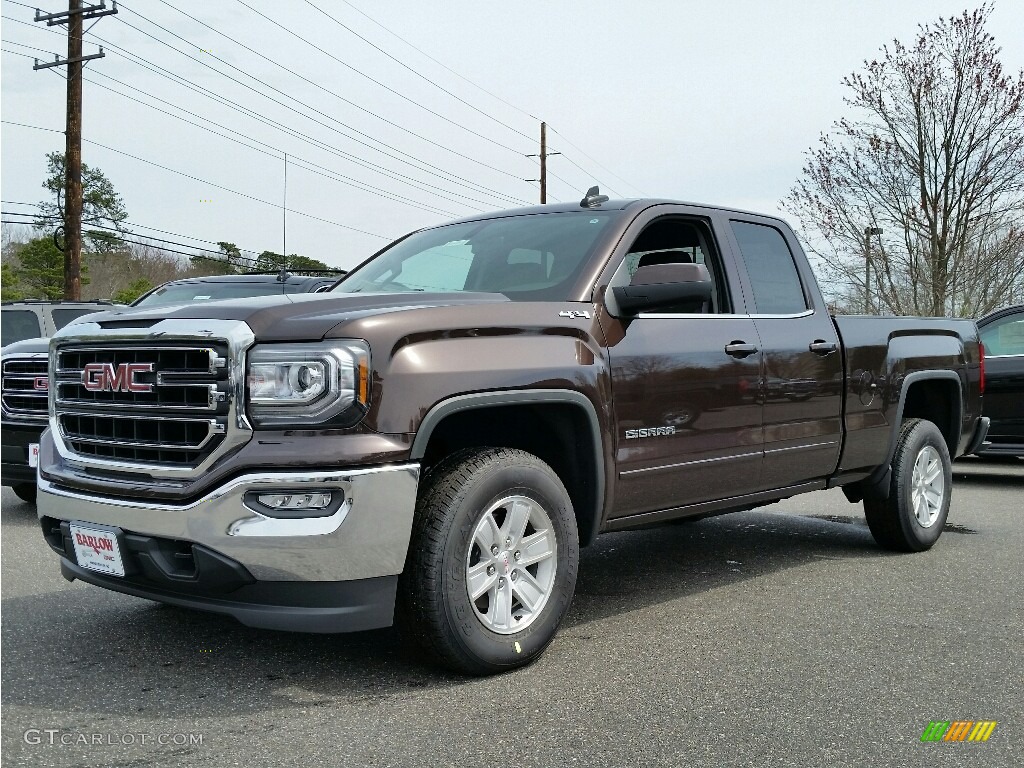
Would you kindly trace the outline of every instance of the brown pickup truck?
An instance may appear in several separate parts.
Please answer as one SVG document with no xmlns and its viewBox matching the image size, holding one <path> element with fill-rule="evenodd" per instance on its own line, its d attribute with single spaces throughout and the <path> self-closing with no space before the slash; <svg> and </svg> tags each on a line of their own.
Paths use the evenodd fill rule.
<svg viewBox="0 0 1024 768">
<path fill-rule="evenodd" d="M 50 426 L 40 445 L 38 510 L 45 539 L 60 556 L 64 577 L 167 603 L 227 614 L 252 627 L 337 633 L 397 624 L 414 646 L 448 667 L 479 675 L 509 669 L 535 660 L 555 635 L 573 599 L 579 552 L 599 534 L 668 520 L 750 509 L 805 492 L 838 486 L 863 505 L 875 540 L 889 550 L 924 551 L 938 540 L 951 503 L 951 458 L 977 449 L 987 432 L 981 413 L 983 362 L 973 321 L 830 316 L 796 236 L 781 220 L 746 212 L 659 200 L 609 201 L 594 190 L 581 202 L 482 215 L 409 234 L 358 266 L 330 293 L 109 312 L 56 334 L 50 348 Z"/>
</svg>

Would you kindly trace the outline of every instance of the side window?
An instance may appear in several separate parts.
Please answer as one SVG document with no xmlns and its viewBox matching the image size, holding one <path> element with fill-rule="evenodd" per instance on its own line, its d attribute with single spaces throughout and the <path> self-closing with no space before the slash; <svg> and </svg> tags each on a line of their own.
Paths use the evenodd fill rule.
<svg viewBox="0 0 1024 768">
<path fill-rule="evenodd" d="M 752 285 L 756 314 L 795 314 L 805 311 L 808 306 L 793 256 L 781 232 L 770 226 L 733 220 L 732 225 Z"/>
<path fill-rule="evenodd" d="M 1011 315 L 989 324 L 980 331 L 980 337 L 985 349 L 986 356 L 1013 356 L 1024 355 L 1024 313 Z"/>
<path fill-rule="evenodd" d="M 621 267 L 627 273 L 622 283 L 627 283 L 639 267 L 673 263 L 691 263 L 702 264 L 708 269 L 714 288 L 710 306 L 701 307 L 676 307 L 653 311 L 648 314 L 705 313 L 730 313 L 731 309 L 727 287 L 720 261 L 709 240 L 705 227 L 698 222 L 676 218 L 666 218 L 654 221 L 644 229 L 630 247 Z"/>
<path fill-rule="evenodd" d="M 53 309 L 51 313 L 55 329 L 59 330 L 74 320 L 85 315 L 95 313 L 102 310 L 98 307 L 88 307 L 90 308 L 72 309 Z"/>
</svg>

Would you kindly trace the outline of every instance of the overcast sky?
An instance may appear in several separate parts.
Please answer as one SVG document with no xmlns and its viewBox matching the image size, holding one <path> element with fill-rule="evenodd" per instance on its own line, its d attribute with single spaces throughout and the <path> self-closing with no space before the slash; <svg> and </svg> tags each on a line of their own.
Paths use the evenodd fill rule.
<svg viewBox="0 0 1024 768">
<path fill-rule="evenodd" d="M 283 153 L 290 155 L 287 179 L 287 250 L 346 268 L 411 229 L 474 213 L 537 202 L 537 162 L 540 118 L 551 126 L 550 149 L 550 197 L 576 201 L 592 182 L 615 197 L 658 196 L 779 213 L 778 202 L 796 181 L 806 152 L 844 111 L 842 79 L 894 37 L 910 42 L 919 23 L 965 11 L 965 0 L 863 0 L 838 2 L 799 0 L 516 2 L 379 0 L 220 0 L 216 2 L 127 0 L 118 15 L 101 18 L 86 38 L 87 55 L 105 45 L 107 56 L 86 66 L 83 160 L 102 169 L 121 194 L 136 230 L 179 242 L 230 241 L 249 251 L 282 250 Z M 29 23 L 33 9 L 3 0 L 2 120 L 63 131 L 65 112 L 63 69 L 32 71 L 32 60 L 8 51 L 48 60 L 67 51 L 61 28 Z M 46 152 L 65 148 L 62 134 L 2 124 L 2 210 L 31 211 L 17 204 L 42 200 Z M 997 0 L 990 24 L 1008 71 L 1024 68 L 1024 1 Z M 44 12 L 67 8 L 66 2 L 40 0 Z"/>
</svg>

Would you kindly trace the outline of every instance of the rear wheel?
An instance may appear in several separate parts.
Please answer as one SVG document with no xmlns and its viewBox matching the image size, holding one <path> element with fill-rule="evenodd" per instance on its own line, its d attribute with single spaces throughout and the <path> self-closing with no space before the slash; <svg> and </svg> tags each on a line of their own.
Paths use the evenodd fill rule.
<svg viewBox="0 0 1024 768">
<path fill-rule="evenodd" d="M 438 465 L 426 478 L 420 494 L 406 566 L 400 580 L 396 622 L 406 641 L 436 663 L 468 674 L 491 674 L 526 665 L 538 657 L 552 640 L 568 609 L 574 592 L 578 561 L 578 532 L 571 502 L 561 481 L 549 466 L 531 454 L 514 449 L 492 448 L 459 452 Z"/>
<path fill-rule="evenodd" d="M 17 483 L 12 486 L 13 491 L 22 501 L 32 504 L 36 504 L 37 492 L 37 486 L 33 483 Z"/>
<path fill-rule="evenodd" d="M 951 495 L 952 475 L 950 458 L 944 438 L 934 423 L 919 419 L 908 419 L 902 424 L 893 461 L 888 499 L 864 499 L 864 508 L 869 527 L 877 543 L 884 548 L 899 551 L 922 551 L 931 547 L 940 536 L 948 514 Z"/>
</svg>

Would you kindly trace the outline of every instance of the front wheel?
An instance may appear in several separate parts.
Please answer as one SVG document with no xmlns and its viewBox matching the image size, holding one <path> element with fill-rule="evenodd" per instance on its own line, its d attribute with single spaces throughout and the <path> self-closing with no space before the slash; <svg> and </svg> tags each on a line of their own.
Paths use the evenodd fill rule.
<svg viewBox="0 0 1024 768">
<path fill-rule="evenodd" d="M 888 499 L 864 499 L 864 506 L 867 523 L 877 543 L 887 549 L 910 552 L 927 550 L 939 539 L 947 517 L 951 498 L 952 474 L 949 452 L 942 434 L 934 423 L 920 419 L 908 419 L 902 424 L 893 461 Z"/>
<path fill-rule="evenodd" d="M 22 501 L 31 504 L 35 504 L 37 497 L 37 487 L 35 483 L 17 483 L 11 486 L 13 491 Z"/>
<path fill-rule="evenodd" d="M 491 674 L 524 666 L 537 658 L 552 640 L 570 606 L 575 586 L 579 553 L 576 520 L 568 494 L 555 472 L 537 457 L 523 451 L 503 448 L 487 448 L 462 451 L 441 462 L 426 478 L 420 495 L 405 569 L 400 579 L 396 621 L 406 641 L 436 663 L 467 674 Z"/>
</svg>

